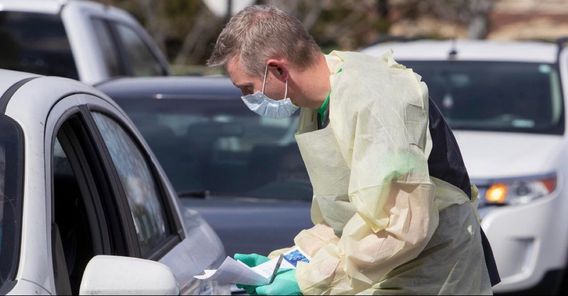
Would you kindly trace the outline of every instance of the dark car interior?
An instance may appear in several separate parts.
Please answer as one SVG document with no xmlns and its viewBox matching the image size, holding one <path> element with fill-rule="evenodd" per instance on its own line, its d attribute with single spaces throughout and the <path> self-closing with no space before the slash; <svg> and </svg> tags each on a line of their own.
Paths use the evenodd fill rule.
<svg viewBox="0 0 568 296">
<path fill-rule="evenodd" d="M 56 244 L 61 244 L 62 249 L 56 248 L 55 252 L 59 252 L 63 251 L 63 255 L 56 256 L 61 263 L 57 263 L 62 278 L 67 272 L 69 279 L 69 287 L 74 294 L 78 293 L 83 272 L 88 262 L 95 254 L 93 248 L 91 235 L 83 198 L 76 180 L 73 175 L 63 174 L 55 172 L 54 177 L 54 194 L 55 198 L 54 203 L 54 225 L 57 229 L 55 234 Z"/>
<path fill-rule="evenodd" d="M 0 68 L 35 73 L 45 75 L 61 76 L 76 79 L 78 79 L 78 73 L 68 40 L 64 26 L 59 15 L 39 13 L 6 11 L 0 11 L 0 56 Z M 42 31 L 37 29 L 42 27 Z"/>
<path fill-rule="evenodd" d="M 454 129 L 491 130 L 518 132 L 533 132 L 555 133 L 562 128 L 562 105 L 553 67 L 551 65 L 534 63 L 502 63 L 458 62 L 420 62 L 410 61 L 405 63 L 421 75 L 427 84 L 430 96 L 440 108 L 446 119 Z"/>
<path fill-rule="evenodd" d="M 52 236 L 53 265 L 57 292 L 59 294 L 78 294 L 83 274 L 88 263 L 95 255 L 112 254 L 108 241 L 108 228 L 100 222 L 105 219 L 95 201 L 98 197 L 100 185 L 94 185 L 95 181 L 92 177 L 91 168 L 86 146 L 82 146 L 78 131 L 81 123 L 80 119 L 75 116 L 61 126 L 52 149 Z"/>
<path fill-rule="evenodd" d="M 67 157 L 55 157 L 54 162 L 53 187 L 54 222 L 53 226 L 54 250 L 56 277 L 58 284 L 58 293 L 66 294 L 71 293 L 76 294 L 79 292 L 79 288 L 83 272 L 88 262 L 95 254 L 92 237 L 83 196 L 82 195 L 76 178 L 72 171 Z"/>
<path fill-rule="evenodd" d="M 312 190 L 306 169 L 297 146 L 290 131 L 296 131 L 296 119 L 268 121 L 252 113 L 237 100 L 218 102 L 207 100 L 142 100 L 120 99 L 114 98 L 134 122 L 152 149 L 176 190 L 182 195 L 195 196 L 200 192 L 210 192 L 211 196 L 236 197 L 250 197 L 272 199 L 304 200 L 309 201 L 312 197 Z"/>
<path fill-rule="evenodd" d="M 205 190 L 210 190 L 214 195 L 262 197 L 266 194 L 272 198 L 283 198 L 303 200 L 310 200 L 312 196 L 312 190 L 309 184 L 307 173 L 296 144 L 294 143 L 284 145 L 268 141 L 255 144 L 247 149 L 231 149 L 230 145 L 231 141 L 235 143 L 242 142 L 244 137 L 254 137 L 245 133 L 254 128 L 256 133 L 267 134 L 273 132 L 263 126 L 246 127 L 237 123 L 220 123 L 211 120 L 190 125 L 185 134 L 177 135 L 167 126 L 160 125 L 155 122 L 151 128 L 141 124 L 138 126 L 178 191 L 179 192 Z M 261 188 L 268 186 L 273 186 L 277 184 L 283 185 L 279 195 Z M 301 183 L 301 189 L 293 187 Z"/>
</svg>

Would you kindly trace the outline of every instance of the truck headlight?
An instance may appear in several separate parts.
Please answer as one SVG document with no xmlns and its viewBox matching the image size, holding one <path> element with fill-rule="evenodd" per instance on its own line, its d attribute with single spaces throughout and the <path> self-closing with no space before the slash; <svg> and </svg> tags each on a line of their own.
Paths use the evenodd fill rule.
<svg viewBox="0 0 568 296">
<path fill-rule="evenodd" d="M 544 176 L 515 178 L 498 180 L 491 182 L 482 197 L 483 199 L 482 203 L 489 205 L 519 205 L 526 204 L 532 201 L 552 193 L 556 188 L 557 184 L 557 179 L 556 174 L 553 174 Z"/>
</svg>

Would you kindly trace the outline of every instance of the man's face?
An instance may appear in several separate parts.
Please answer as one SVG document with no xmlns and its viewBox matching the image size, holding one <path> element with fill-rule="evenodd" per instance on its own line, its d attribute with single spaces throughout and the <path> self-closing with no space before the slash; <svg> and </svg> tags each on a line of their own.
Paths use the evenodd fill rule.
<svg viewBox="0 0 568 296">
<path fill-rule="evenodd" d="M 226 69 L 230 78 L 234 85 L 240 89 L 243 95 L 247 95 L 252 94 L 258 91 L 262 91 L 264 76 L 257 77 L 249 75 L 244 69 L 245 69 L 238 58 L 231 58 L 226 66 Z M 266 79 L 266 83 L 264 93 L 267 96 L 275 100 L 279 100 L 284 98 L 285 90 L 285 83 L 277 79 L 272 73 L 273 69 L 269 67 Z"/>
</svg>

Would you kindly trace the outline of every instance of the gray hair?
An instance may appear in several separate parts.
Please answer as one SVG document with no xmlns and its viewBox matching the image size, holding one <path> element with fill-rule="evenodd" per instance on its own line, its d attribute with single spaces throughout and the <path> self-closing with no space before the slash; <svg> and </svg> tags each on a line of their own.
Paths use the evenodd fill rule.
<svg viewBox="0 0 568 296">
<path fill-rule="evenodd" d="M 298 19 L 274 7 L 262 5 L 256 5 L 245 8 L 231 18 L 219 35 L 212 54 L 207 62 L 207 66 L 224 66 L 232 58 L 238 56 L 249 75 L 264 75 L 265 63 L 270 57 L 284 57 L 300 68 L 306 68 L 314 64 L 317 55 L 320 51 L 319 47 Z"/>
</svg>

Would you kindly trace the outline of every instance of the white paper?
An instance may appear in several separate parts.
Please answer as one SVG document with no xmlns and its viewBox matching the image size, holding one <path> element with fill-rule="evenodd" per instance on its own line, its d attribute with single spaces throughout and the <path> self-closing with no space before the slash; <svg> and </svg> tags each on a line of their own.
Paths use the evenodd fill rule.
<svg viewBox="0 0 568 296">
<path fill-rule="evenodd" d="M 309 262 L 310 258 L 298 248 L 293 249 L 276 258 L 259 265 L 252 268 L 241 262 L 228 256 L 217 270 L 204 270 L 204 274 L 193 277 L 202 280 L 214 280 L 221 284 L 237 284 L 258 286 L 270 284 L 280 268 L 285 269 L 295 269 L 298 262 Z"/>
<path fill-rule="evenodd" d="M 282 256 L 271 260 L 252 268 L 241 262 L 228 256 L 217 270 L 205 270 L 203 274 L 194 277 L 201 280 L 213 280 L 218 282 L 221 284 L 235 284 L 252 285 L 257 286 L 270 284 L 279 268 L 283 257 Z"/>
</svg>

